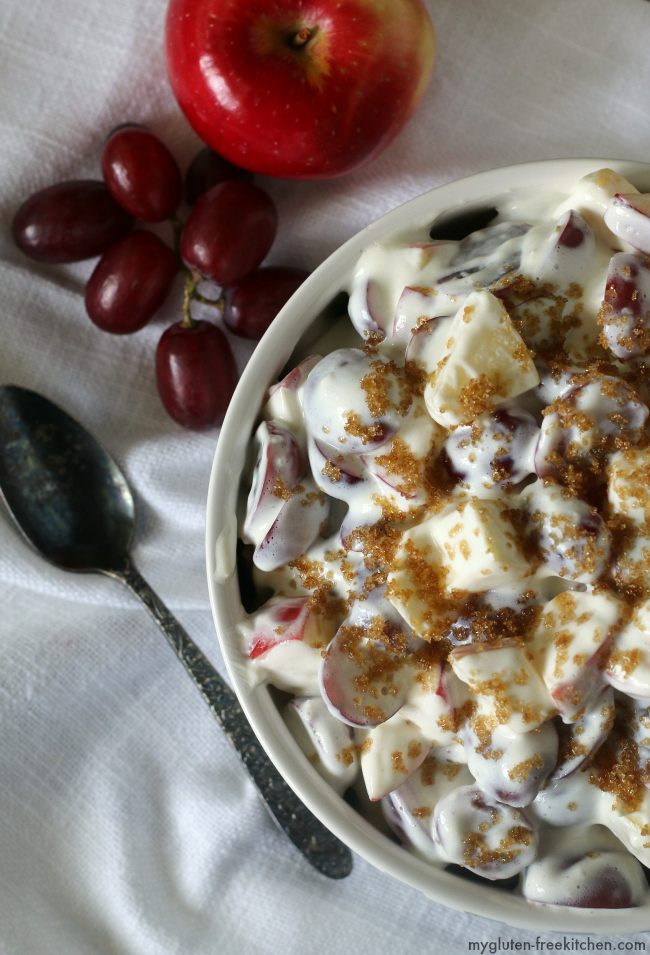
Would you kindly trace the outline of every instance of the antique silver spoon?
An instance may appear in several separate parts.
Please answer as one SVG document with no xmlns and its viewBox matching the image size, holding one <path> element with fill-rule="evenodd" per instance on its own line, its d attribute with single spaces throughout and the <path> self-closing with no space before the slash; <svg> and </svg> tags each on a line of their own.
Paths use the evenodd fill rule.
<svg viewBox="0 0 650 955">
<path fill-rule="evenodd" d="M 89 432 L 56 405 L 36 392 L 14 386 L 0 387 L 0 493 L 25 539 L 45 558 L 64 570 L 102 573 L 123 582 L 140 599 L 163 632 L 200 691 L 243 762 L 275 821 L 314 867 L 330 878 L 344 878 L 352 869 L 352 853 L 304 805 L 280 775 L 257 740 L 231 689 L 135 568 L 129 556 L 135 517 L 134 502 L 127 482 L 114 461 Z"/>
</svg>

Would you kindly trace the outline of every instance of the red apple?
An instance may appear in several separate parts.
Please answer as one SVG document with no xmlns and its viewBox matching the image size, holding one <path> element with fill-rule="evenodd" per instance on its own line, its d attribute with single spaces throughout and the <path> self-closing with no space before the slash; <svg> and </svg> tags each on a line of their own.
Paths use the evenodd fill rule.
<svg viewBox="0 0 650 955">
<path fill-rule="evenodd" d="M 166 23 L 166 61 L 171 85 L 178 102 L 198 135 L 222 156 L 241 167 L 264 175 L 295 179 L 321 179 L 342 175 L 370 161 L 381 152 L 405 125 L 421 99 L 432 73 L 435 49 L 434 31 L 422 0 L 170 0 Z"/>
</svg>

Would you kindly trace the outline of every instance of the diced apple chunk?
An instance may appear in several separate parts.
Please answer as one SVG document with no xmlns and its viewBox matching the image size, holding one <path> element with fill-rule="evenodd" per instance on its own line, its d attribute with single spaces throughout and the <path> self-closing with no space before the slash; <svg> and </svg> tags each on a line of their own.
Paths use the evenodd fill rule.
<svg viewBox="0 0 650 955">
<path fill-rule="evenodd" d="M 618 193 L 611 198 L 604 216 L 605 223 L 612 232 L 638 250 L 646 254 L 650 254 L 650 194 L 630 193 Z"/>
<path fill-rule="evenodd" d="M 361 769 L 370 800 L 376 801 L 396 789 L 414 772 L 418 769 L 430 751 L 432 743 L 418 725 L 404 718 L 400 711 L 387 721 L 365 732 L 365 738 L 361 746 Z"/>
<path fill-rule="evenodd" d="M 605 224 L 604 218 L 610 199 L 618 193 L 623 194 L 629 194 L 639 192 L 632 184 L 622 176 L 609 168 L 602 168 L 591 173 L 579 180 L 574 190 L 569 196 L 554 212 L 553 218 L 557 218 L 567 211 L 574 210 L 582 215 L 593 228 L 595 233 L 609 245 L 617 243 L 615 237 Z"/>
<path fill-rule="evenodd" d="M 650 449 L 640 449 L 630 448 L 612 455 L 609 466 L 608 499 L 614 512 L 622 515 L 640 526 L 650 517 Z"/>
<path fill-rule="evenodd" d="M 308 606 L 308 597 L 289 598 L 273 597 L 238 627 L 244 643 L 246 653 L 253 665 L 249 672 L 255 673 L 259 681 L 265 679 L 279 689 L 305 696 L 319 696 L 319 670 L 323 651 L 332 639 L 337 623 L 318 614 Z"/>
<path fill-rule="evenodd" d="M 435 832 L 434 811 L 439 800 L 452 791 L 468 785 L 473 781 L 470 773 L 462 763 L 444 763 L 429 756 L 416 772 L 409 777 L 399 788 L 382 799 L 382 809 L 387 822 L 400 839 L 417 855 L 429 861 L 444 861 Z"/>
<path fill-rule="evenodd" d="M 427 486 L 426 475 L 427 469 L 445 441 L 446 431 L 431 419 L 421 397 L 415 397 L 404 422 L 391 441 L 376 450 L 359 456 L 379 485 L 380 493 L 386 496 L 401 509 L 427 504 Z"/>
<path fill-rule="evenodd" d="M 608 682 L 617 689 L 634 698 L 650 702 L 650 600 L 637 606 L 630 620 L 614 639 L 606 664 L 606 673 Z"/>
<path fill-rule="evenodd" d="M 522 579 L 529 573 L 530 567 L 520 548 L 518 536 L 513 526 L 507 519 L 507 508 L 495 500 L 481 500 L 474 497 L 463 500 L 430 519 L 429 524 L 431 537 L 442 555 L 444 565 L 447 569 L 446 582 L 447 589 L 481 592 L 506 586 Z"/>
<path fill-rule="evenodd" d="M 304 385 L 310 372 L 322 358 L 318 355 L 312 355 L 301 362 L 279 382 L 269 389 L 267 402 L 264 409 L 264 418 L 272 419 L 299 433 L 303 427 L 302 397 Z"/>
<path fill-rule="evenodd" d="M 621 546 L 616 559 L 614 570 L 614 576 L 619 586 L 635 591 L 639 597 L 650 597 L 650 538 L 646 529 L 642 533 L 634 534 Z"/>
<path fill-rule="evenodd" d="M 620 802 L 616 795 L 608 792 L 600 792 L 598 802 L 598 822 L 606 826 L 643 865 L 650 868 L 650 792 L 646 791 L 643 795 L 641 806 L 630 813 L 621 811 Z"/>
<path fill-rule="evenodd" d="M 301 749 L 321 776 L 341 795 L 354 782 L 359 769 L 359 759 L 352 729 L 332 716 L 322 698 L 295 698 L 284 708 L 283 715 L 286 723 Z"/>
<path fill-rule="evenodd" d="M 413 527 L 402 535 L 393 570 L 389 573 L 386 596 L 417 635 L 427 638 L 440 637 L 455 614 L 452 601 L 445 601 L 444 596 L 447 572 L 442 553 L 431 534 L 433 518 Z"/>
<path fill-rule="evenodd" d="M 440 760 L 448 759 L 453 762 L 464 762 L 466 758 L 459 728 L 460 716 L 453 700 L 449 699 L 449 674 L 455 680 L 454 672 L 446 665 L 445 670 L 445 684 L 440 683 L 442 674 L 437 670 L 420 673 L 411 690 L 407 701 L 400 711 L 402 717 L 417 725 L 431 744 L 431 755 Z M 464 697 L 467 692 L 466 687 L 459 683 Z"/>
<path fill-rule="evenodd" d="M 612 595 L 565 591 L 547 604 L 533 641 L 536 651 L 536 663 L 554 702 L 566 723 L 577 722 L 585 713 L 587 708 L 603 690 L 605 679 L 603 670 L 612 641 L 625 622 L 627 614 L 624 605 Z"/>
<path fill-rule="evenodd" d="M 488 291 L 479 290 L 470 294 L 455 316 L 450 328 L 447 352 L 440 360 L 437 368 L 425 388 L 424 396 L 427 407 L 434 420 L 448 428 L 467 423 L 501 403 L 534 387 L 540 382 L 531 354 L 499 299 Z"/>
<path fill-rule="evenodd" d="M 402 293 L 398 302 L 394 317 L 392 334 L 393 340 L 401 342 L 406 345 L 412 336 L 415 329 L 428 320 L 432 319 L 438 312 L 438 306 L 437 297 L 431 291 L 407 286 Z"/>
<path fill-rule="evenodd" d="M 638 254 L 620 252 L 612 256 L 608 264 L 604 296 L 599 308 L 597 320 L 603 329 L 602 337 L 617 359 L 625 361 L 647 355 L 650 350 L 650 268 L 646 257 Z"/>
<path fill-rule="evenodd" d="M 476 645 L 466 649 L 455 649 L 449 657 L 454 673 L 467 686 L 477 699 L 479 714 L 486 716 L 492 726 L 508 723 L 514 732 L 525 733 L 535 729 L 558 712 L 554 703 L 524 649 L 516 645 L 507 645 L 488 646 L 483 649 Z"/>
</svg>

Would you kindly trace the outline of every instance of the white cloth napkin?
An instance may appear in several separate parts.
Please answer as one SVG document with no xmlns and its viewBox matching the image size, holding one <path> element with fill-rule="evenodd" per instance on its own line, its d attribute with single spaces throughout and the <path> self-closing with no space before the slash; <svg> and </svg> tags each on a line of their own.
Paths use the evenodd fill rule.
<svg viewBox="0 0 650 955">
<path fill-rule="evenodd" d="M 32 554 L 0 511 L 0 952 L 39 955 L 103 953 L 321 953 L 368 955 L 399 952 L 467 952 L 469 941 L 534 940 L 534 935 L 438 906 L 358 859 L 350 879 L 333 884 L 312 871 L 272 824 L 233 751 L 155 626 L 127 592 L 110 579 L 62 573 Z M 10 243 L 10 220 L 19 203 L 33 191 L 64 178 L 99 177 L 99 157 L 105 133 L 126 119 L 145 123 L 165 138 L 184 168 L 200 145 L 172 100 L 161 55 L 165 0 L 3 0 L 0 4 L 0 380 L 37 388 L 79 417 L 115 455 L 134 488 L 139 513 L 134 555 L 137 565 L 218 667 L 223 665 L 208 605 L 204 565 L 205 499 L 217 433 L 190 434 L 167 418 L 156 396 L 152 356 L 162 329 L 180 315 L 180 287 L 151 326 L 123 339 L 99 332 L 85 316 L 82 292 L 93 265 L 40 266 L 26 260 Z M 423 104 L 403 134 L 370 167 L 338 181 L 319 183 L 263 182 L 280 209 L 280 233 L 268 261 L 314 268 L 341 243 L 388 209 L 440 183 L 490 167 L 540 158 L 594 156 L 650 160 L 650 3 L 634 0 L 428 0 L 440 44 L 436 72 Z M 242 367 L 251 349 L 237 341 L 237 358 Z"/>
</svg>

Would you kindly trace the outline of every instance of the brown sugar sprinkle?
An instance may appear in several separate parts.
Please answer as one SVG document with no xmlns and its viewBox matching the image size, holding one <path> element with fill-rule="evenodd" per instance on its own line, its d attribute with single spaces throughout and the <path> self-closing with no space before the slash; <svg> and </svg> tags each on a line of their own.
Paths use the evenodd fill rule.
<svg viewBox="0 0 650 955">
<path fill-rule="evenodd" d="M 490 849 L 487 845 L 484 834 L 480 832 L 468 832 L 463 840 L 466 848 L 463 853 L 463 864 L 469 868 L 484 867 L 494 863 L 503 863 L 510 862 L 524 850 L 519 847 L 531 845 L 531 833 L 526 827 L 516 826 L 510 829 L 507 836 L 501 840 L 498 849 Z"/>
<path fill-rule="evenodd" d="M 442 763 L 432 756 L 427 756 L 423 762 L 420 769 L 420 781 L 423 787 L 427 787 L 433 785 L 439 772 L 443 774 L 447 779 L 451 780 L 455 778 L 462 769 L 463 764 L 457 763 Z"/>
<path fill-rule="evenodd" d="M 379 418 L 385 415 L 391 404 L 390 400 L 389 391 L 390 384 L 380 372 L 376 370 L 365 375 L 361 380 L 360 385 L 362 389 L 366 394 L 366 403 L 370 413 L 373 418 Z"/>
<path fill-rule="evenodd" d="M 378 571 L 369 575 L 364 582 L 363 587 L 363 592 L 367 594 L 367 593 L 371 592 L 386 583 L 388 572 L 386 571 Z"/>
<path fill-rule="evenodd" d="M 403 555 L 399 561 L 415 588 L 415 595 L 426 607 L 423 617 L 428 630 L 419 634 L 426 640 L 440 639 L 447 628 L 440 617 L 445 614 L 452 615 L 458 608 L 458 604 L 468 596 L 463 592 L 445 592 L 445 585 L 448 569 L 430 559 L 429 554 L 418 549 L 412 540 L 406 540 Z M 409 599 L 410 594 L 402 593 L 393 579 L 387 586 L 387 595 Z"/>
<path fill-rule="evenodd" d="M 354 625 L 343 625 L 339 628 L 337 639 L 340 650 L 348 658 L 355 661 L 361 672 L 355 677 L 354 684 L 356 690 L 378 699 L 380 695 L 394 694 L 398 691 L 393 682 L 393 678 L 408 661 L 401 651 L 405 648 L 406 640 L 402 633 L 402 643 L 397 643 L 396 652 L 384 649 L 383 645 L 388 642 L 389 634 L 397 641 L 397 635 L 393 632 L 394 628 L 389 622 L 377 617 L 370 628 Z M 381 710 L 371 706 L 363 711 L 368 718 L 384 722 L 385 716 Z"/>
<path fill-rule="evenodd" d="M 421 755 L 422 749 L 422 744 L 416 740 L 412 740 L 408 746 L 407 755 L 408 759 L 412 761 L 417 759 Z"/>
<path fill-rule="evenodd" d="M 636 648 L 627 651 L 623 651 L 613 648 L 608 657 L 608 667 L 619 667 L 624 671 L 625 676 L 629 678 L 634 671 L 639 665 L 641 661 L 641 655 L 640 650 Z"/>
<path fill-rule="evenodd" d="M 423 687 L 427 687 L 427 674 L 431 674 L 435 670 L 443 665 L 448 656 L 450 645 L 448 641 L 442 639 L 438 640 L 433 640 L 419 647 L 412 655 L 411 660 L 413 664 L 419 671 L 416 675 L 416 679 Z"/>
<path fill-rule="evenodd" d="M 389 518 L 382 518 L 373 525 L 357 528 L 350 533 L 344 542 L 344 546 L 349 550 L 356 546 L 361 548 L 364 555 L 364 562 L 370 570 L 390 568 L 393 564 L 402 534 L 402 531 L 396 528 Z"/>
<path fill-rule="evenodd" d="M 508 773 L 510 780 L 515 781 L 523 782 L 527 780 L 532 770 L 536 768 L 543 769 L 544 764 L 542 759 L 539 754 L 535 754 L 534 756 L 518 764 Z"/>
<path fill-rule="evenodd" d="M 458 395 L 458 401 L 461 411 L 460 415 L 462 424 L 469 424 L 480 415 L 490 410 L 494 403 L 492 399 L 501 391 L 500 383 L 492 380 L 484 373 L 479 376 L 470 380 L 460 391 Z"/>
<path fill-rule="evenodd" d="M 360 438 L 364 446 L 369 443 L 379 438 L 383 435 L 383 426 L 379 423 L 372 425 L 363 425 L 355 412 L 345 412 L 344 416 L 346 423 L 343 429 L 351 436 Z"/>
<path fill-rule="evenodd" d="M 610 793 L 616 797 L 616 809 L 626 813 L 639 809 L 643 801 L 645 790 L 643 779 L 643 771 L 639 762 L 638 744 L 633 740 L 625 737 L 615 730 L 595 754 L 591 761 L 592 773 L 589 780 L 603 791 Z"/>
<path fill-rule="evenodd" d="M 398 476 L 401 480 L 395 489 L 407 497 L 412 495 L 422 487 L 427 487 L 429 481 L 426 469 L 428 463 L 427 459 L 417 458 L 403 439 L 397 436 L 392 440 L 389 451 L 375 458 L 376 464 L 389 474 Z"/>
<path fill-rule="evenodd" d="M 351 562 L 345 559 L 341 559 L 340 566 L 341 574 L 348 583 L 352 583 L 356 578 L 357 574 Z M 341 555 L 346 554 L 342 550 Z"/>
<path fill-rule="evenodd" d="M 362 715 L 369 721 L 374 721 L 379 722 L 385 718 L 385 715 L 381 708 L 368 705 L 362 708 Z"/>
<path fill-rule="evenodd" d="M 362 754 L 366 754 L 370 751 L 373 741 L 371 737 L 368 737 L 359 747 L 359 752 Z"/>
<path fill-rule="evenodd" d="M 342 548 L 336 551 L 327 551 L 324 556 L 324 560 L 327 562 L 334 562 L 341 559 L 345 557 L 346 552 Z"/>
<path fill-rule="evenodd" d="M 368 355 L 372 355 L 376 354 L 376 348 L 385 339 L 385 335 L 381 332 L 377 331 L 370 331 L 364 334 L 366 334 L 365 344 L 362 346 L 362 350 Z"/>
<path fill-rule="evenodd" d="M 350 766 L 354 761 L 357 749 L 356 744 L 353 743 L 336 754 L 336 759 L 340 761 L 345 766 Z"/>
<path fill-rule="evenodd" d="M 439 727 L 444 731 L 457 734 L 462 726 L 474 716 L 479 706 L 476 701 L 467 699 L 460 707 L 456 707 L 451 713 L 440 716 L 436 722 Z"/>
<path fill-rule="evenodd" d="M 306 605 L 309 609 L 313 609 L 316 613 L 329 619 L 344 618 L 347 614 L 347 605 L 343 599 L 331 599 L 329 595 L 334 586 L 334 582 L 324 575 L 324 565 L 320 562 L 303 556 L 290 562 L 288 566 L 297 571 L 300 577 L 304 588 L 313 592 L 307 599 Z"/>
<path fill-rule="evenodd" d="M 325 465 L 321 470 L 321 474 L 329 479 L 333 483 L 339 482 L 342 476 L 342 471 L 332 461 L 328 459 Z"/>
<path fill-rule="evenodd" d="M 325 505 L 325 495 L 323 491 L 319 490 L 318 492 L 308 492 L 300 502 L 301 506 L 306 507 L 311 506 L 318 501 L 321 505 Z M 301 486 L 299 484 L 294 491 L 295 494 Z M 302 487 L 300 493 L 304 492 L 304 487 Z"/>
<path fill-rule="evenodd" d="M 407 379 L 411 394 L 415 397 L 422 397 L 428 379 L 428 375 L 424 366 L 413 360 L 408 360 L 405 364 L 403 371 L 405 378 Z"/>
<path fill-rule="evenodd" d="M 280 477 L 276 477 L 272 489 L 272 494 L 276 497 L 285 500 L 289 500 L 292 496 L 292 492 L 284 483 Z"/>
<path fill-rule="evenodd" d="M 578 283 L 572 282 L 567 287 L 565 291 L 568 297 L 574 299 L 578 299 L 584 297 L 584 291 L 582 286 Z"/>
<path fill-rule="evenodd" d="M 391 756 L 393 772 L 397 774 L 400 773 L 406 775 L 407 771 L 405 763 L 404 764 L 403 753 L 400 751 L 394 751 Z"/>
<path fill-rule="evenodd" d="M 424 806 L 415 808 L 411 811 L 413 816 L 416 818 L 426 818 L 432 815 L 432 810 L 429 806 Z"/>
</svg>

